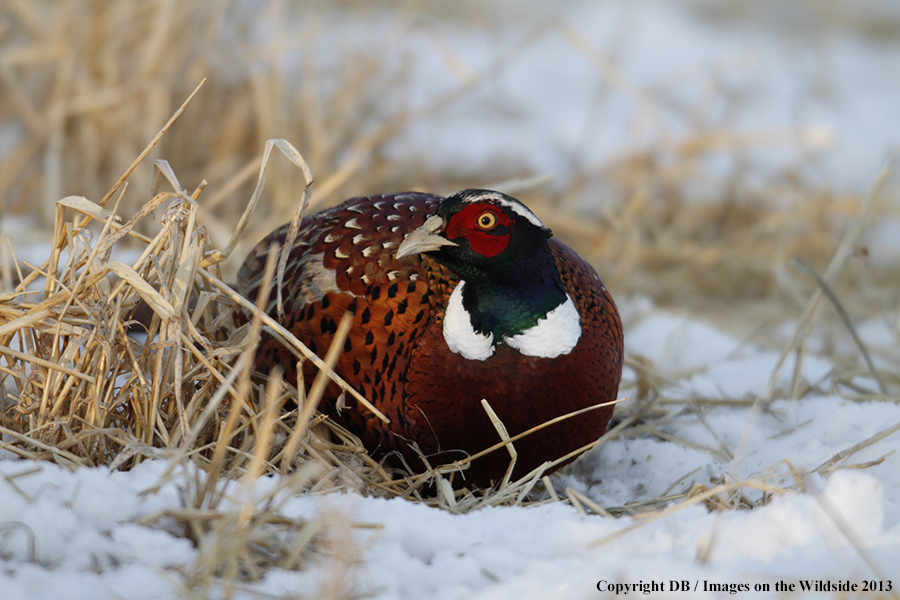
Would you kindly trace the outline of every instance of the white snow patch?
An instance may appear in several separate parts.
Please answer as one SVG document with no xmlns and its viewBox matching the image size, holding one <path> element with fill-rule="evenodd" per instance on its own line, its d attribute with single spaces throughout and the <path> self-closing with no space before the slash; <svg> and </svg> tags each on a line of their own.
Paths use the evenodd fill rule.
<svg viewBox="0 0 900 600">
<path fill-rule="evenodd" d="M 659 370 L 668 373 L 698 369 L 707 366 L 711 361 L 723 359 L 739 348 L 740 341 L 708 325 L 685 316 L 658 311 L 650 314 L 640 320 L 629 330 L 627 338 L 627 348 L 629 352 L 642 355 L 651 360 Z"/>
</svg>

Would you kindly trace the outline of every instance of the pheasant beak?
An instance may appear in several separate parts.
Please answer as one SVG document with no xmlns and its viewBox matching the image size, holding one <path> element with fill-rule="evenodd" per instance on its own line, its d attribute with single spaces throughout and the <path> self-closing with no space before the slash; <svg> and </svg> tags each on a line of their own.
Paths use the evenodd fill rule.
<svg viewBox="0 0 900 600">
<path fill-rule="evenodd" d="M 441 246 L 456 246 L 459 245 L 435 233 L 443 227 L 444 222 L 441 217 L 434 215 L 429 218 L 424 224 L 410 233 L 399 246 L 395 256 L 398 259 L 411 255 L 438 250 Z"/>
</svg>

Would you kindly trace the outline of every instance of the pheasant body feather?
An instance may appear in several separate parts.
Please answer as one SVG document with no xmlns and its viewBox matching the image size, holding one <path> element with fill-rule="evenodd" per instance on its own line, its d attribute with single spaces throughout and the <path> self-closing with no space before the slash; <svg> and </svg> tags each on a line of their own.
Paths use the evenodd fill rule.
<svg viewBox="0 0 900 600">
<path fill-rule="evenodd" d="M 411 446 L 414 442 L 433 465 L 464 458 L 500 441 L 480 402 L 486 398 L 512 436 L 571 411 L 615 399 L 622 370 L 622 330 L 615 304 L 594 270 L 580 256 L 556 239 L 524 205 L 495 191 L 468 190 L 447 198 L 413 192 L 355 198 L 305 219 L 290 253 L 284 279 L 285 312 L 282 324 L 320 356 L 328 349 L 343 315 L 349 310 L 355 316 L 335 371 L 389 417 L 388 425 L 347 397 L 339 408 L 337 385 L 329 387 L 321 408 L 351 431 L 374 453 L 401 452 L 411 466 L 423 466 Z M 600 438 L 613 411 L 610 405 L 555 424 L 514 443 L 519 455 L 514 477 Z M 287 225 L 260 242 L 239 270 L 238 287 L 250 299 L 256 298 L 267 253 L 285 241 Z M 500 480 L 510 460 L 507 452 L 495 452 L 474 461 L 464 475 L 466 482 L 484 485 Z M 263 338 L 256 361 L 262 372 L 281 364 L 290 379 L 296 380 L 295 357 L 274 338 Z M 316 370 L 308 361 L 303 367 L 305 382 L 311 382 Z M 277 315 L 273 299 L 268 314 Z"/>
</svg>

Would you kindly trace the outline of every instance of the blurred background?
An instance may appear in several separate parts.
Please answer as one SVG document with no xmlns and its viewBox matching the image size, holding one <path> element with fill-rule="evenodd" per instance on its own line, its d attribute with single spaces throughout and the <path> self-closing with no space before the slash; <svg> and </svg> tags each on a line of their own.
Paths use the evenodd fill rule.
<svg viewBox="0 0 900 600">
<path fill-rule="evenodd" d="M 0 7 L 0 237 L 22 262 L 44 258 L 54 218 L 54 200 L 77 194 L 98 202 L 203 78 L 208 82 L 133 175 L 119 211 L 126 220 L 151 197 L 154 159 L 166 159 L 188 192 L 206 179 L 201 216 L 216 246 L 225 246 L 252 191 L 266 139 L 285 138 L 299 149 L 314 172 L 313 210 L 355 195 L 410 190 L 448 194 L 465 187 L 502 187 L 530 205 L 557 235 L 592 261 L 616 297 L 647 297 L 655 303 L 700 312 L 735 326 L 794 315 L 816 283 L 789 262 L 797 257 L 822 272 L 869 189 L 900 145 L 900 4 L 890 0 L 619 0 L 404 2 L 343 1 L 7 0 Z M 855 316 L 897 308 L 900 259 L 900 183 L 895 164 L 867 220 L 867 233 L 835 287 Z M 244 253 L 269 230 L 289 219 L 302 194 L 303 175 L 280 156 L 273 157 L 260 207 L 226 271 L 235 272 Z"/>
</svg>

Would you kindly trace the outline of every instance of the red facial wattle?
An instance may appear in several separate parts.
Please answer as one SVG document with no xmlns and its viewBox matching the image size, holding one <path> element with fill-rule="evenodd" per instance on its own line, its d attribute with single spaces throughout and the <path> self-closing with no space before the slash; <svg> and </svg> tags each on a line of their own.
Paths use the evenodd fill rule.
<svg viewBox="0 0 900 600">
<path fill-rule="evenodd" d="M 448 240 L 466 239 L 474 252 L 487 257 L 493 257 L 503 252 L 509 244 L 511 228 L 513 221 L 499 208 L 491 205 L 481 204 L 471 204 L 452 216 L 446 228 L 445 235 Z"/>
</svg>

